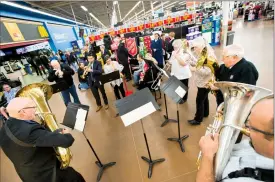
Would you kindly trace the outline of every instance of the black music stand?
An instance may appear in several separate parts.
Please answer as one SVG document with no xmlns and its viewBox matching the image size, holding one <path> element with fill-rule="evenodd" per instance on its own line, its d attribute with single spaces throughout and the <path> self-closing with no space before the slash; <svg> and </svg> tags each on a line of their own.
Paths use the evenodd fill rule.
<svg viewBox="0 0 275 182">
<path fill-rule="evenodd" d="M 116 80 L 122 78 L 120 77 L 120 73 L 119 71 L 115 71 L 107 74 L 103 74 L 100 76 L 100 80 L 101 84 L 103 84 Z M 115 117 L 119 116 L 118 112 L 115 116 Z"/>
<path fill-rule="evenodd" d="M 112 166 L 116 164 L 116 162 L 111 162 L 106 164 L 102 164 L 92 145 L 89 140 L 86 136 L 84 132 L 84 130 L 86 123 L 87 118 L 89 110 L 89 106 L 80 104 L 72 103 L 70 102 L 67 107 L 66 113 L 65 114 L 64 119 L 62 124 L 72 129 L 75 129 L 83 133 L 84 136 L 91 149 L 95 156 L 97 160 L 95 163 L 100 169 L 99 170 L 97 178 L 97 182 L 99 182 L 102 176 L 105 169 Z"/>
<path fill-rule="evenodd" d="M 168 111 L 167 104 L 166 95 L 164 92 L 164 97 L 165 105 L 166 115 L 163 115 L 165 120 L 164 121 L 161 125 L 161 127 L 163 127 L 170 122 L 176 122 L 178 121 L 174 119 L 170 119 L 168 115 Z"/>
<path fill-rule="evenodd" d="M 162 84 L 160 89 L 168 96 L 177 104 L 177 113 L 178 131 L 178 138 L 168 138 L 169 141 L 175 141 L 179 143 L 180 147 L 182 152 L 186 152 L 185 151 L 183 143 L 183 140 L 189 137 L 189 135 L 185 135 L 182 137 L 181 138 L 180 129 L 179 112 L 179 108 L 178 106 L 182 99 L 186 93 L 188 89 L 183 83 L 174 76 L 171 76 L 166 82 Z"/>
<path fill-rule="evenodd" d="M 149 164 L 148 174 L 148 178 L 151 178 L 152 174 L 152 170 L 154 165 L 165 160 L 164 158 L 153 160 L 152 159 L 148 143 L 147 138 L 142 119 L 147 116 L 159 109 L 159 107 L 157 103 L 151 93 L 148 87 L 143 89 L 138 91 L 133 94 L 122 99 L 116 101 L 116 106 L 118 110 L 122 120 L 125 126 L 128 126 L 134 123 L 139 120 L 140 120 L 146 145 L 149 157 L 149 159 L 146 157 L 142 156 L 141 158 L 146 162 Z"/>
</svg>

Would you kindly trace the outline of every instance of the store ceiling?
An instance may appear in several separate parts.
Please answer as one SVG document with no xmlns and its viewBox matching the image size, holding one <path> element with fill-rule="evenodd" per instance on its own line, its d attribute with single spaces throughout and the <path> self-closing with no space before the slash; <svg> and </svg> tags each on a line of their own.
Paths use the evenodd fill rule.
<svg viewBox="0 0 275 182">
<path fill-rule="evenodd" d="M 100 21 L 107 27 L 110 27 L 113 8 L 115 7 L 116 12 L 118 21 L 120 21 L 120 18 L 118 10 L 118 6 L 113 6 L 113 1 L 24 1 L 27 3 L 32 6 L 32 7 L 48 13 L 54 14 L 62 17 L 67 18 L 74 20 L 72 9 L 72 7 L 77 21 L 83 23 L 93 25 L 97 27 L 101 27 L 103 26 L 87 13 L 91 13 Z M 141 13 L 143 6 L 140 2 L 137 7 L 129 14 L 128 13 L 139 1 L 118 1 L 120 9 L 122 19 L 128 14 L 124 21 L 124 22 L 130 18 L 135 17 L 135 13 L 141 12 L 138 16 L 142 16 L 143 12 Z M 146 13 L 151 10 L 150 1 L 144 1 L 144 5 Z M 161 8 L 161 1 L 154 1 L 154 7 L 158 7 L 157 9 Z M 81 6 L 87 7 L 88 11 L 84 11 Z M 171 1 L 165 5 L 168 5 Z"/>
</svg>

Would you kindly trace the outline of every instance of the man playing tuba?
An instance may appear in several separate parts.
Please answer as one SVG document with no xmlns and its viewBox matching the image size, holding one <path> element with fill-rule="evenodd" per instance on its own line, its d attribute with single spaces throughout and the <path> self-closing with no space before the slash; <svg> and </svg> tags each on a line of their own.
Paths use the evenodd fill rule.
<svg viewBox="0 0 275 182">
<path fill-rule="evenodd" d="M 53 132 L 50 131 L 40 124 L 35 121 L 37 106 L 33 100 L 29 98 L 18 97 L 11 100 L 7 108 L 10 117 L 1 129 L 0 132 L 0 146 L 13 164 L 18 174 L 22 181 L 27 182 L 85 182 L 82 176 L 76 171 L 70 167 L 60 170 L 60 164 L 55 155 L 55 151 L 53 147 L 62 147 L 66 148 L 71 146 L 73 144 L 74 140 L 73 136 L 64 129 L 58 129 Z"/>
<path fill-rule="evenodd" d="M 274 109 L 273 98 L 267 98 L 261 100 L 255 104 L 251 111 L 251 113 L 246 122 L 245 126 L 248 132 L 246 134 L 250 138 L 244 138 L 241 143 L 235 144 L 227 164 L 222 174 L 222 178 L 220 182 L 257 182 L 261 181 L 270 182 L 274 181 Z M 216 133 L 214 137 L 210 134 L 202 137 L 199 143 L 202 153 L 202 158 L 199 170 L 196 178 L 196 182 L 215 182 L 214 165 L 214 159 L 219 147 L 219 135 Z"/>
</svg>

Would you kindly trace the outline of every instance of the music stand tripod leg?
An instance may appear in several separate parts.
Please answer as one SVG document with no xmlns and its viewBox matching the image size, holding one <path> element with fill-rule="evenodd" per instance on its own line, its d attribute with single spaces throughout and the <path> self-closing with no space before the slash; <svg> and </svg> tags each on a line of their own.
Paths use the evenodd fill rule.
<svg viewBox="0 0 275 182">
<path fill-rule="evenodd" d="M 141 158 L 146 162 L 149 164 L 148 174 L 148 178 L 150 179 L 152 175 L 153 166 L 158 163 L 165 161 L 165 159 L 163 158 L 155 160 L 152 160 L 150 151 L 146 135 L 143 124 L 142 120 L 140 120 L 142 125 L 142 128 L 143 132 L 146 145 L 149 157 L 149 160 L 147 157 L 143 156 Z"/>
<path fill-rule="evenodd" d="M 99 182 L 102 176 L 105 169 L 112 166 L 116 164 L 116 162 L 111 162 L 106 164 L 102 164 L 102 163 L 96 153 L 90 142 L 87 138 L 85 134 L 83 133 L 85 138 L 86 138 L 87 141 L 95 156 L 97 160 L 95 163 L 99 168 L 99 171 L 97 177 L 97 182 Z"/>
<path fill-rule="evenodd" d="M 181 138 L 180 129 L 180 125 L 179 116 L 179 112 L 178 103 L 177 105 L 177 118 L 178 122 L 177 120 L 178 124 L 178 138 L 168 138 L 167 140 L 171 141 L 175 141 L 179 143 L 180 147 L 182 152 L 185 152 L 185 149 L 183 144 L 183 140 L 187 139 L 189 136 L 190 135 L 185 135 L 182 137 Z"/>
<path fill-rule="evenodd" d="M 171 119 L 169 119 L 167 105 L 166 94 L 164 94 L 164 98 L 165 104 L 166 115 L 164 115 L 164 119 L 165 119 L 163 123 L 162 122 L 161 127 L 163 127 L 170 122 L 177 122 L 177 120 Z"/>
</svg>

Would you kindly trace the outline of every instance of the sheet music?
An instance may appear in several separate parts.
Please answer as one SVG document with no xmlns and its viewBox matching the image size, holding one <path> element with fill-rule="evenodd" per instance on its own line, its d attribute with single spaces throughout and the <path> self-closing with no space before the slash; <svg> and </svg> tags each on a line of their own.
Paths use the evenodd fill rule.
<svg viewBox="0 0 275 182">
<path fill-rule="evenodd" d="M 87 116 L 87 111 L 81 108 L 79 108 L 77 112 L 75 125 L 74 128 L 75 129 L 79 131 L 83 132 L 85 124 L 86 114 Z"/>
<path fill-rule="evenodd" d="M 128 113 L 121 116 L 121 118 L 125 126 L 128 126 L 145 117 L 156 111 L 156 110 L 152 102 L 150 102 Z"/>
<path fill-rule="evenodd" d="M 178 86 L 178 88 L 174 91 L 180 96 L 178 97 L 183 98 L 186 93 L 186 92 L 182 87 Z"/>
</svg>

